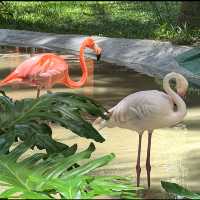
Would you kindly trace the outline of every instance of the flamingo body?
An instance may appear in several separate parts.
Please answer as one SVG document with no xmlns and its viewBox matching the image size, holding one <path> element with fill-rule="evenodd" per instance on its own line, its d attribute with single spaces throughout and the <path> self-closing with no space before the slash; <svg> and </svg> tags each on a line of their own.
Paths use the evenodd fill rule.
<svg viewBox="0 0 200 200">
<path fill-rule="evenodd" d="M 147 157 L 146 164 L 148 183 L 148 187 L 150 187 L 150 173 L 151 169 L 150 160 L 150 154 L 152 133 L 154 129 L 166 127 L 170 127 L 177 124 L 183 120 L 187 112 L 185 103 L 180 96 L 184 96 L 187 90 L 188 86 L 188 82 L 182 75 L 177 73 L 171 72 L 164 77 L 163 83 L 163 87 L 166 93 L 160 91 L 154 90 L 142 91 L 134 93 L 129 95 L 123 99 L 115 106 L 109 110 L 109 120 L 104 120 L 99 118 L 95 120 L 94 124 L 99 124 L 101 128 L 107 127 L 111 128 L 116 126 L 122 128 L 129 129 L 138 132 L 139 136 L 139 140 L 137 162 L 136 166 L 137 178 L 137 187 L 140 183 L 140 177 L 141 169 L 140 164 L 141 144 L 143 132 L 146 130 L 148 131 L 148 138 Z M 177 93 L 172 90 L 169 83 L 171 79 L 176 79 L 176 87 Z"/>
<path fill-rule="evenodd" d="M 129 95 L 120 101 L 116 106 L 109 110 L 110 114 L 110 119 L 107 123 L 106 126 L 111 128 L 117 126 L 121 128 L 124 128 L 137 131 L 138 132 L 142 132 L 146 130 L 151 130 L 164 127 L 173 125 L 175 123 L 179 123 L 172 120 L 174 109 L 174 104 L 170 96 L 161 91 L 153 90 L 143 91 L 134 93 Z"/>
<path fill-rule="evenodd" d="M 34 56 L 26 60 L 22 63 L 10 74 L 7 77 L 0 81 L 0 87 L 7 85 L 16 84 L 24 84 L 32 86 L 37 86 L 38 90 L 37 97 L 39 97 L 40 89 L 43 88 L 48 89 L 52 88 L 54 84 L 59 83 L 63 84 L 71 88 L 78 88 L 84 85 L 86 81 L 88 76 L 88 72 L 85 60 L 84 53 L 85 48 L 89 48 L 93 50 L 96 54 L 99 60 L 102 50 L 95 42 L 91 37 L 87 37 L 81 44 L 80 49 L 80 62 L 82 73 L 81 79 L 77 82 L 71 80 L 69 74 L 68 69 L 68 65 L 64 59 L 57 55 L 52 53 L 46 53 Z"/>
<path fill-rule="evenodd" d="M 58 83 L 62 83 L 65 84 L 66 78 L 65 74 L 68 72 L 68 65 L 65 61 L 65 60 L 58 56 L 54 54 L 48 53 L 43 54 L 37 55 L 26 60 L 21 64 L 9 75 L 3 80 L 0 83 L 1 86 L 10 84 L 15 83 L 22 83 L 27 84 L 32 86 L 36 86 L 38 85 L 42 88 L 51 88 L 54 84 Z"/>
</svg>

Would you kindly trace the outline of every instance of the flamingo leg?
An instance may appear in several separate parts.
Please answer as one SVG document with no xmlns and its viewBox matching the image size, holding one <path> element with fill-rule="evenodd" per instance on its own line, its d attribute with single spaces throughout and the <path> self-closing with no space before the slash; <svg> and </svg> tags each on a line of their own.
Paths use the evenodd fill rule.
<svg viewBox="0 0 200 200">
<path fill-rule="evenodd" d="M 48 94 L 52 94 L 51 88 L 52 84 L 52 77 L 49 77 L 48 80 L 46 88 L 47 88 L 47 92 Z"/>
<path fill-rule="evenodd" d="M 38 86 L 37 89 L 37 93 L 36 98 L 39 98 L 40 94 L 40 86 Z"/>
<path fill-rule="evenodd" d="M 139 133 L 139 140 L 138 149 L 137 162 L 136 166 L 137 180 L 137 185 L 139 188 L 140 182 L 140 177 L 141 171 L 140 162 L 141 148 L 142 136 L 143 132 L 141 133 Z"/>
<path fill-rule="evenodd" d="M 148 131 L 148 142 L 147 153 L 146 166 L 147 176 L 148 186 L 148 190 L 150 187 L 150 175 L 151 169 L 150 158 L 151 144 L 151 140 L 153 131 Z"/>
</svg>

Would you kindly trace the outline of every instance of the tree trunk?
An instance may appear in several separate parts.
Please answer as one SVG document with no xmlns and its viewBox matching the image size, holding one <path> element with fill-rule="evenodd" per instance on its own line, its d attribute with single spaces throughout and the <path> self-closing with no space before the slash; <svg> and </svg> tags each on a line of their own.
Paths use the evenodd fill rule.
<svg viewBox="0 0 200 200">
<path fill-rule="evenodd" d="M 179 14 L 178 20 L 178 24 L 182 25 L 186 23 L 188 26 L 193 27 L 200 27 L 200 2 L 198 1 L 183 1 L 181 5 L 180 16 Z"/>
</svg>

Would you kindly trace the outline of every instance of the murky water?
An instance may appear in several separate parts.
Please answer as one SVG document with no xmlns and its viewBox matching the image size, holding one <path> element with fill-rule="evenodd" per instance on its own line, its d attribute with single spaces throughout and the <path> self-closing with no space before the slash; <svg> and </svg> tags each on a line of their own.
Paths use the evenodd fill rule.
<svg viewBox="0 0 200 200">
<path fill-rule="evenodd" d="M 188 108 L 188 113 L 185 119 L 181 125 L 173 128 L 168 128 L 155 130 L 152 140 L 151 163 L 152 167 L 151 176 L 151 190 L 145 192 L 145 198 L 168 198 L 161 188 L 160 181 L 162 180 L 175 182 L 195 191 L 199 191 L 200 175 L 200 107 L 199 96 L 190 92 L 186 101 Z M 124 97 L 131 93 L 142 90 L 155 89 L 163 89 L 157 80 L 135 72 L 124 67 L 115 66 L 104 63 L 97 64 L 95 61 L 87 60 L 90 77 L 85 87 L 78 89 L 70 89 L 63 86 L 57 86 L 52 89 L 53 92 L 60 91 L 72 92 L 86 95 L 98 101 L 108 109 L 113 106 Z M 103 144 L 96 143 L 96 151 L 92 157 L 98 157 L 113 152 L 116 154 L 116 158 L 108 165 L 97 170 L 95 174 L 131 176 L 135 179 L 135 169 L 138 140 L 138 135 L 131 131 L 118 128 L 111 129 L 107 128 L 100 131 L 102 135 L 107 139 Z M 0 47 L 0 79 L 4 77 L 24 60 L 37 53 L 48 52 L 52 52 L 49 50 L 29 48 L 5 47 Z M 77 143 L 80 150 L 87 147 L 90 141 L 79 137 L 67 130 L 59 127 L 54 127 L 54 137 L 58 140 L 66 143 L 70 145 Z M 36 96 L 36 90 L 29 88 L 13 88 L 7 87 L 5 90 L 8 95 L 15 99 Z M 80 76 L 80 70 L 76 55 L 69 55 L 64 52 L 57 52 L 67 59 L 70 66 L 71 74 L 76 81 Z M 141 176 L 141 183 L 145 188 L 147 184 L 145 164 L 146 159 L 147 137 L 146 132 L 143 137 L 142 146 L 142 152 L 141 165 L 142 169 Z"/>
</svg>

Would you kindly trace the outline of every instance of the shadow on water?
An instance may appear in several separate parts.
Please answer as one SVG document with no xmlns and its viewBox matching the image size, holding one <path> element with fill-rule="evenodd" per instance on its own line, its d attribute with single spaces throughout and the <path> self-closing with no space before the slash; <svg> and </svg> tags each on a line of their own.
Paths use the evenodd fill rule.
<svg viewBox="0 0 200 200">
<path fill-rule="evenodd" d="M 153 134 L 152 143 L 152 158 L 151 163 L 152 167 L 151 176 L 151 181 L 152 185 L 151 190 L 145 190 L 142 196 L 146 199 L 171 198 L 162 190 L 160 182 L 162 180 L 175 182 L 191 189 L 198 191 L 200 180 L 200 172 L 198 167 L 200 166 L 200 125 L 199 121 L 200 117 L 200 104 L 198 95 L 194 94 L 190 94 L 186 101 L 188 108 L 188 113 L 185 119 L 181 124 L 185 126 L 178 126 L 174 128 L 159 129 Z M 162 84 L 159 84 L 155 79 L 126 68 L 127 67 L 113 65 L 102 62 L 98 64 L 91 59 L 87 59 L 87 63 L 89 72 L 89 77 L 85 86 L 79 89 L 70 89 L 58 84 L 51 90 L 54 92 L 61 91 L 72 92 L 85 95 L 90 97 L 102 104 L 105 108 L 110 108 L 127 95 L 142 90 L 150 90 L 155 89 L 162 90 Z M 103 144 L 95 143 L 96 149 L 93 156 L 101 156 L 113 152 L 116 154 L 116 159 L 108 165 L 96 170 L 94 174 L 105 175 L 119 175 L 132 177 L 135 183 L 135 168 L 138 140 L 137 134 L 125 129 L 115 128 L 112 129 L 106 128 L 99 131 L 106 140 Z M 36 54 L 53 51 L 46 49 L 40 49 L 25 47 L 0 47 L 0 79 L 4 78 L 9 73 L 24 60 Z M 72 145 L 77 142 L 80 149 L 85 149 L 88 145 L 90 141 L 79 137 L 69 131 L 59 127 L 53 126 L 53 135 L 57 140 Z M 58 54 L 68 61 L 70 69 L 70 74 L 74 80 L 79 80 L 81 73 L 77 55 L 69 55 L 66 51 L 60 52 L 53 52 Z M 8 95 L 15 99 L 30 97 L 35 97 L 36 91 L 29 87 L 24 87 L 16 88 L 6 87 L 5 90 Z M 141 169 L 142 167 L 141 178 L 141 184 L 146 188 L 147 183 L 146 178 L 146 171 L 145 167 L 146 157 L 147 138 L 146 132 L 143 137 L 142 146 Z"/>
</svg>

